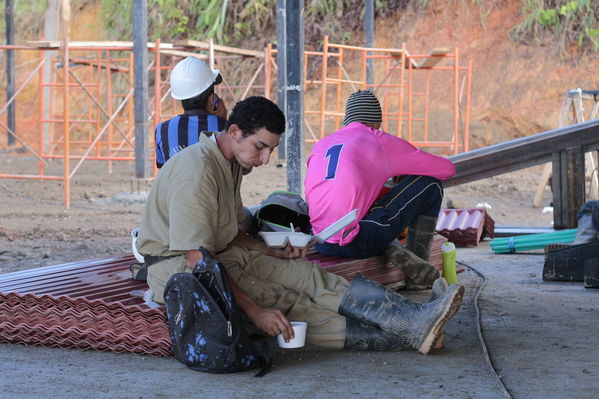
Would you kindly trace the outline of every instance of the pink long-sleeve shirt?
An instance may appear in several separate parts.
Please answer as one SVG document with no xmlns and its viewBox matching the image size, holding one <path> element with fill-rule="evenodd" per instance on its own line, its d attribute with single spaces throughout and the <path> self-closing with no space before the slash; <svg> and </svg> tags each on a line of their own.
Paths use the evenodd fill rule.
<svg viewBox="0 0 599 399">
<path fill-rule="evenodd" d="M 357 220 L 332 237 L 327 242 L 342 245 L 350 244 L 359 231 L 359 222 L 368 212 L 386 182 L 391 177 L 405 175 L 424 175 L 443 180 L 455 175 L 455 166 L 447 159 L 422 151 L 403 139 L 369 127 L 359 122 L 354 122 L 319 141 L 313 148 L 307 163 L 307 172 L 305 180 L 305 191 L 309 209 L 309 213 L 314 235 L 318 233 L 352 210 L 358 208 Z"/>
</svg>

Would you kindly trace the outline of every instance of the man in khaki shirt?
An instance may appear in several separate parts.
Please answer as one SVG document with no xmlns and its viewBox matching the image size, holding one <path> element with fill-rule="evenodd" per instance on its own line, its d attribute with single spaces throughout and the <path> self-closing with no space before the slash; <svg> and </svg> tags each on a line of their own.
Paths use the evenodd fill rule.
<svg viewBox="0 0 599 399">
<path fill-rule="evenodd" d="M 227 271 L 237 303 L 257 328 L 272 336 L 282 334 L 287 340 L 294 336 L 288 319 L 308 321 L 307 342 L 327 347 L 379 350 L 416 349 L 424 353 L 442 344 L 444 326 L 460 307 L 464 287 L 453 285 L 439 293 L 440 298 L 426 304 L 415 303 L 359 275 L 350 283 L 342 277 L 323 271 L 317 264 L 297 259 L 305 256 L 307 248 L 274 249 L 252 239 L 239 229 L 238 225 L 243 215 L 240 189 L 242 170 L 267 164 L 285 129 L 285 117 L 275 104 L 263 97 L 250 97 L 235 106 L 225 127 L 215 138 L 202 137 L 199 143 L 188 147 L 169 160 L 160 171 L 148 197 L 137 245 L 139 252 L 145 257 L 148 268 L 148 283 L 157 302 L 163 302 L 163 291 L 167 281 L 175 273 L 190 272 L 202 255 L 198 248 L 203 247 L 219 260 Z"/>
</svg>

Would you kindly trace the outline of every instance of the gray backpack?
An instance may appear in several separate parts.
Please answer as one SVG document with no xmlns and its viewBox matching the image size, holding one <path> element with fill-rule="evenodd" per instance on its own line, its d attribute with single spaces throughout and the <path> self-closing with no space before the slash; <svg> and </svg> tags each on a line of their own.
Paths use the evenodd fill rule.
<svg viewBox="0 0 599 399">
<path fill-rule="evenodd" d="M 297 193 L 285 191 L 275 191 L 268 196 L 260 205 L 256 212 L 255 216 L 258 221 L 260 231 L 288 231 L 292 222 L 294 227 L 299 227 L 303 233 L 311 234 L 311 226 L 308 214 L 308 206 L 305 200 Z"/>
</svg>

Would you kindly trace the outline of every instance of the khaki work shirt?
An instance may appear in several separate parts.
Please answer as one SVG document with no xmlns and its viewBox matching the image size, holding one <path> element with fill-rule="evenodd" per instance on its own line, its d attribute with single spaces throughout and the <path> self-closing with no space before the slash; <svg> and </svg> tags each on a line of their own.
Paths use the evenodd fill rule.
<svg viewBox="0 0 599 399">
<path fill-rule="evenodd" d="M 242 174 L 240 165 L 226 160 L 215 142 L 202 134 L 199 142 L 186 148 L 168 161 L 161 169 L 151 189 L 145 208 L 137 244 L 139 252 L 143 255 L 158 256 L 174 256 L 181 255 L 188 250 L 196 250 L 203 247 L 209 251 L 218 252 L 224 250 L 237 234 L 239 221 L 243 218 L 243 209 L 240 192 Z"/>
</svg>

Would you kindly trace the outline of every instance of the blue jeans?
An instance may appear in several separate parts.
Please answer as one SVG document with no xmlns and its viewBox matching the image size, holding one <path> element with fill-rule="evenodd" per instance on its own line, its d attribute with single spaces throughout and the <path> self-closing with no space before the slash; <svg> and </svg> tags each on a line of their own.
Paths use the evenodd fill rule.
<svg viewBox="0 0 599 399">
<path fill-rule="evenodd" d="M 378 255 L 414 221 L 421 215 L 438 217 L 443 196 L 443 190 L 441 182 L 437 179 L 425 176 L 406 176 L 387 193 L 372 205 L 368 212 L 359 223 L 361 229 L 352 242 L 347 245 L 341 246 L 337 244 L 325 243 L 321 244 L 317 243 L 315 247 L 318 252 L 331 256 L 339 256 L 353 258 L 366 258 Z"/>
</svg>

